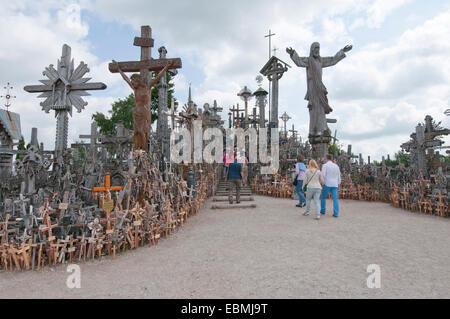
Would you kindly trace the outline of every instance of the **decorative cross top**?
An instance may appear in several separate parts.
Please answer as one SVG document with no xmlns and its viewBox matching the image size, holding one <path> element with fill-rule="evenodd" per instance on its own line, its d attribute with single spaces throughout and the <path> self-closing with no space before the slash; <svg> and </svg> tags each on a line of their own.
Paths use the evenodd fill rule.
<svg viewBox="0 0 450 319">
<path fill-rule="evenodd" d="M 57 69 L 54 68 L 52 64 L 44 70 L 43 75 L 47 76 L 48 80 L 39 80 L 45 85 L 37 85 L 25 86 L 24 90 L 30 93 L 42 93 L 37 97 L 46 99 L 40 103 L 43 109 L 47 114 L 51 110 L 55 110 L 57 121 L 55 149 L 57 156 L 62 156 L 63 151 L 67 148 L 68 128 L 68 114 L 72 115 L 72 108 L 75 107 L 79 113 L 83 110 L 88 103 L 82 99 L 82 96 L 89 96 L 88 90 L 102 90 L 106 88 L 106 84 L 99 82 L 91 83 L 87 83 L 90 79 L 83 76 L 90 71 L 87 65 L 83 62 L 74 70 L 74 61 L 71 57 L 71 49 L 69 45 L 64 44 L 62 50 L 62 55 L 57 64 Z"/>
</svg>

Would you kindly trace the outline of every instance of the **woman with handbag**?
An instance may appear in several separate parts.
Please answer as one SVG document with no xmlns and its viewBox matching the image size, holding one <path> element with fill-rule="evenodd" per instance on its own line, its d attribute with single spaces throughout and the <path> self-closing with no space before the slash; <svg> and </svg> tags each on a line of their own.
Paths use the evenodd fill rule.
<svg viewBox="0 0 450 319">
<path fill-rule="evenodd" d="M 320 209 L 319 202 L 322 186 L 324 183 L 324 179 L 316 161 L 314 160 L 310 160 L 308 167 L 305 174 L 305 182 L 304 189 L 306 192 L 306 210 L 303 216 L 308 216 L 310 211 L 311 199 L 315 199 L 314 200 L 316 215 L 315 219 L 318 220 L 320 219 Z"/>
<path fill-rule="evenodd" d="M 305 205 L 306 200 L 303 191 L 303 183 L 305 175 L 306 167 L 304 163 L 304 158 L 300 153 L 297 157 L 296 172 L 294 179 L 293 184 L 296 188 L 296 192 L 299 198 L 299 204 L 296 205 L 296 207 L 304 207 Z"/>
</svg>

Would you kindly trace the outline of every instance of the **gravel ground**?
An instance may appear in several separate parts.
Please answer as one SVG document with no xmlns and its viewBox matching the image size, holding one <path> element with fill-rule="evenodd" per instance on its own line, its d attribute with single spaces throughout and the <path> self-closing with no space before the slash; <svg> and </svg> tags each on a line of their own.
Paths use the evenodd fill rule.
<svg viewBox="0 0 450 319">
<path fill-rule="evenodd" d="M 313 216 L 302 216 L 303 209 L 295 207 L 296 201 L 255 196 L 258 208 L 242 210 L 211 210 L 211 201 L 180 230 L 154 247 L 140 249 L 119 255 L 115 260 L 105 256 L 102 260 L 81 264 L 81 289 L 69 289 L 66 285 L 67 274 L 65 266 L 59 266 L 54 269 L 46 268 L 39 272 L 0 273 L 0 298 L 284 298 L 425 298 L 450 297 L 450 219 L 421 215 L 394 208 L 387 204 L 341 200 L 341 217 L 334 219 L 329 212 L 319 221 L 313 220 Z M 366 284 L 368 264 L 378 264 L 381 268 L 381 289 L 369 289 Z"/>
</svg>

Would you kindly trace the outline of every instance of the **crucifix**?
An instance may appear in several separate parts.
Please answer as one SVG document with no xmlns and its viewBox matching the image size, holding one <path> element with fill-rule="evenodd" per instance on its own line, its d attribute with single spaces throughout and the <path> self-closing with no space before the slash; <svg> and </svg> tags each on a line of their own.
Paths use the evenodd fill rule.
<svg viewBox="0 0 450 319">
<path fill-rule="evenodd" d="M 147 151 L 151 132 L 151 88 L 160 80 L 167 70 L 181 68 L 182 64 L 180 58 L 170 59 L 165 58 L 155 59 L 151 59 L 151 48 L 154 44 L 154 40 L 151 37 L 151 30 L 150 26 L 141 26 L 141 37 L 135 37 L 133 45 L 141 47 L 141 57 L 140 61 L 135 61 L 117 62 L 113 60 L 109 65 L 109 71 L 113 73 L 120 73 L 122 77 L 134 91 L 136 106 L 133 111 L 133 121 L 135 149 L 141 149 Z M 140 72 L 140 74 L 135 73 L 129 79 L 125 72 Z M 149 72 L 160 72 L 156 77 L 152 79 Z"/>
<path fill-rule="evenodd" d="M 52 64 L 44 70 L 43 75 L 47 76 L 48 80 L 39 80 L 45 85 L 35 85 L 25 86 L 24 90 L 30 93 L 42 93 L 37 97 L 46 99 L 40 103 L 42 110 L 47 113 L 51 110 L 55 110 L 55 115 L 57 119 L 56 130 L 55 153 L 55 158 L 61 157 L 67 148 L 69 113 L 72 117 L 72 110 L 74 106 L 79 113 L 83 110 L 88 103 L 80 97 L 90 95 L 86 90 L 102 90 L 106 88 L 105 84 L 100 82 L 90 83 L 86 83 L 91 79 L 82 77 L 90 70 L 84 62 L 80 62 L 80 65 L 74 70 L 74 61 L 71 57 L 71 49 L 69 45 L 63 44 L 61 59 L 57 63 L 57 69 L 54 68 Z"/>
</svg>

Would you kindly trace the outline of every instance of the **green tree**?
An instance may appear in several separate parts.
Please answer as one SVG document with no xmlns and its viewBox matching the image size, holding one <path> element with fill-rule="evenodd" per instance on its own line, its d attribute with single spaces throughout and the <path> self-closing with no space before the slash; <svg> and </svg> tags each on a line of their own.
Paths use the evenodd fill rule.
<svg viewBox="0 0 450 319">
<path fill-rule="evenodd" d="M 395 156 L 396 160 L 400 163 L 401 163 L 406 167 L 410 166 L 409 165 L 409 154 L 405 153 L 402 149 L 395 154 Z"/>
<path fill-rule="evenodd" d="M 336 143 L 334 144 L 329 144 L 328 150 L 329 154 L 334 155 L 335 152 L 335 150 L 338 156 L 341 154 L 343 145 L 343 144 Z"/>
<path fill-rule="evenodd" d="M 121 99 L 112 103 L 112 109 L 107 112 L 111 115 L 108 117 L 101 112 L 97 112 L 91 116 L 96 122 L 102 134 L 109 135 L 115 134 L 115 126 L 118 122 L 122 122 L 126 128 L 133 129 L 133 109 L 135 106 L 135 98 L 132 92 L 128 97 Z M 152 123 L 158 118 L 158 90 L 156 84 L 151 91 L 151 113 Z M 174 85 L 172 81 L 173 79 L 169 73 L 166 73 L 166 79 L 169 86 L 168 93 L 168 101 L 172 100 L 174 91 L 173 89 Z M 168 106 L 170 110 L 170 102 Z"/>
<path fill-rule="evenodd" d="M 19 141 L 18 145 L 17 150 L 26 150 L 24 137 L 22 136 L 20 140 Z M 16 157 L 16 159 L 21 159 L 23 155 L 19 154 L 17 154 Z"/>
</svg>

